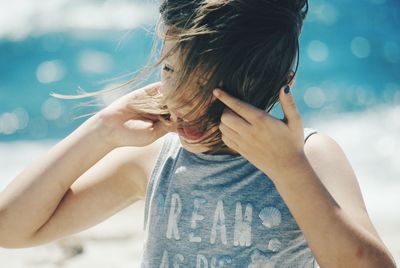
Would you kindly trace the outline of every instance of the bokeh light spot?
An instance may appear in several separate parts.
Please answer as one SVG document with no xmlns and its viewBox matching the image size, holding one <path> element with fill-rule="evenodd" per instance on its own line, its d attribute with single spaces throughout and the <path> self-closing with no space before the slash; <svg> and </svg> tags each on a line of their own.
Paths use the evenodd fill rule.
<svg viewBox="0 0 400 268">
<path fill-rule="evenodd" d="M 63 108 L 60 102 L 57 100 L 53 98 L 48 98 L 50 99 L 45 100 L 42 105 L 41 108 L 42 113 L 45 118 L 49 120 L 53 120 L 57 119 L 61 116 L 63 112 Z"/>
<path fill-rule="evenodd" d="M 29 115 L 27 111 L 23 108 L 22 107 L 18 107 L 12 112 L 17 116 L 18 122 L 18 129 L 24 129 L 28 126 L 29 120 Z"/>
<path fill-rule="evenodd" d="M 396 83 L 387 83 L 384 88 L 383 93 L 383 97 L 386 103 L 387 102 L 395 102 L 395 94 L 396 92 L 400 92 L 400 85 Z"/>
<path fill-rule="evenodd" d="M 311 87 L 307 89 L 304 95 L 304 100 L 307 105 L 311 108 L 320 108 L 325 104 L 326 100 L 326 96 L 322 89 L 318 87 Z"/>
<path fill-rule="evenodd" d="M 113 60 L 111 56 L 109 54 L 102 52 L 94 50 L 84 50 L 80 55 L 78 61 L 78 66 L 81 71 L 86 73 L 93 74 L 104 74 L 110 72 L 112 68 L 113 64 Z"/>
<path fill-rule="evenodd" d="M 15 133 L 17 131 L 18 127 L 18 119 L 16 115 L 13 113 L 7 112 L 0 115 L 0 134 L 10 135 Z"/>
<path fill-rule="evenodd" d="M 43 62 L 37 67 L 36 72 L 37 80 L 40 82 L 45 84 L 55 82 L 61 80 L 65 75 L 65 71 L 66 69 L 64 64 L 59 60 L 53 60 L 51 61 L 47 61 Z"/>
<path fill-rule="evenodd" d="M 314 40 L 309 43 L 307 50 L 308 57 L 312 60 L 316 62 L 322 62 L 326 60 L 328 58 L 329 54 L 329 49 L 326 44 L 318 40 Z"/>
<path fill-rule="evenodd" d="M 337 22 L 338 18 L 338 13 L 337 8 L 333 5 L 329 3 L 323 3 L 313 7 L 310 12 L 315 19 L 319 22 L 323 23 L 327 25 L 331 25 Z"/>
<path fill-rule="evenodd" d="M 350 47 L 351 47 L 352 54 L 358 58 L 367 58 L 370 54 L 371 49 L 370 44 L 370 43 L 367 39 L 363 37 L 357 36 L 352 39 Z"/>
</svg>

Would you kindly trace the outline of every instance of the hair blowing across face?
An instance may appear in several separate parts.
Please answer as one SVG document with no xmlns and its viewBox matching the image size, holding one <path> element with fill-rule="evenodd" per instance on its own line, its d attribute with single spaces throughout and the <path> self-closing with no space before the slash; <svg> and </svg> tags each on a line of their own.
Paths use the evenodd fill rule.
<svg viewBox="0 0 400 268">
<path fill-rule="evenodd" d="M 308 9 L 308 0 L 165 0 L 160 4 L 161 23 L 169 27 L 163 38 L 170 38 L 177 42 L 171 52 L 179 51 L 182 56 L 182 66 L 174 78 L 178 81 L 174 94 L 185 89 L 185 82 L 189 81 L 192 74 L 196 73 L 199 80 L 206 81 L 198 83 L 199 87 L 192 95 L 194 100 L 198 103 L 202 101 L 210 101 L 213 89 L 217 87 L 222 88 L 230 94 L 256 107 L 269 112 L 278 100 L 280 88 L 287 83 L 296 74 L 299 60 L 299 37 Z M 208 112 L 195 121 L 202 122 L 205 127 L 210 128 L 217 123 L 224 108 L 221 102 L 217 100 L 210 107 Z M 208 138 L 216 144 L 220 134 L 216 132 Z"/>
<path fill-rule="evenodd" d="M 171 94 L 152 96 L 148 99 L 138 100 L 132 105 L 145 112 L 160 114 L 168 114 L 168 109 L 164 101 L 171 97 L 178 96 L 187 89 L 188 80 L 197 85 L 196 89 L 184 95 L 190 95 L 192 99 L 185 99 L 186 102 L 195 103 L 192 110 L 189 114 L 195 114 L 204 107 L 204 103 L 213 103 L 190 125 L 195 125 L 204 131 L 214 129 L 200 142 L 210 147 L 210 153 L 215 152 L 222 148 L 226 148 L 221 139 L 221 134 L 217 128 L 224 106 L 219 100 L 211 102 L 213 89 L 217 87 L 222 88 L 230 94 L 254 106 L 269 112 L 278 100 L 279 91 L 282 86 L 289 83 L 288 79 L 296 74 L 299 61 L 299 37 L 308 9 L 308 0 L 161 0 L 160 9 L 160 19 L 157 25 L 158 30 L 165 24 L 167 31 L 157 31 L 164 40 L 172 39 L 176 45 L 153 64 L 146 66 L 132 79 L 119 86 L 90 93 L 75 95 L 49 94 L 54 97 L 64 99 L 79 99 L 106 94 L 125 87 L 133 87 L 156 68 L 171 54 L 177 52 L 182 63 L 178 72 L 174 72 L 174 90 L 168 90 Z M 149 60 L 155 55 L 156 43 L 153 43 L 153 48 Z M 88 101 L 88 106 L 93 106 L 92 102 Z M 182 107 L 186 105 L 183 101 Z"/>
</svg>

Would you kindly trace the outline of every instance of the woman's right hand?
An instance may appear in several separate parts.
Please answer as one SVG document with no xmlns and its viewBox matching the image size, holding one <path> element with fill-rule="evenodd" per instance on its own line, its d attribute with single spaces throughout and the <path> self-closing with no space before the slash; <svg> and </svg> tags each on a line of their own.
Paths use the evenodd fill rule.
<svg viewBox="0 0 400 268">
<path fill-rule="evenodd" d="M 134 200 L 143 196 L 143 191 L 147 179 L 142 161 L 154 161 L 154 150 L 146 150 L 146 159 L 126 159 L 127 154 L 126 150 L 115 150 L 112 154 L 108 154 L 117 147 L 129 146 L 134 147 L 149 145 L 168 132 L 168 123 L 161 119 L 160 113 L 169 113 L 161 104 L 160 83 L 155 83 L 122 96 L 87 120 L 65 138 L 59 142 L 44 155 L 25 168 L 0 194 L 0 247 L 19 248 L 43 244 L 88 227 L 118 211 L 121 207 Z M 135 182 L 130 178 L 122 175 L 128 172 L 135 175 Z M 107 185 L 113 185 L 116 181 L 118 186 L 107 189 Z M 140 111 L 134 107 L 145 107 L 149 109 Z M 101 200 L 100 196 L 107 195 L 107 201 Z M 131 168 L 124 168 L 128 162 Z M 92 195 L 95 191 L 100 195 Z M 139 150 L 134 150 L 136 155 Z M 69 224 L 73 218 L 73 224 Z"/>
<path fill-rule="evenodd" d="M 172 126 L 168 124 L 162 119 L 160 114 L 152 113 L 147 113 L 139 110 L 136 104 L 139 103 L 154 100 L 153 97 L 159 94 L 161 83 L 157 82 L 136 90 L 120 97 L 93 116 L 100 122 L 101 136 L 104 141 L 109 143 L 112 147 L 131 146 L 142 147 L 150 144 L 167 133 L 173 130 Z"/>
</svg>

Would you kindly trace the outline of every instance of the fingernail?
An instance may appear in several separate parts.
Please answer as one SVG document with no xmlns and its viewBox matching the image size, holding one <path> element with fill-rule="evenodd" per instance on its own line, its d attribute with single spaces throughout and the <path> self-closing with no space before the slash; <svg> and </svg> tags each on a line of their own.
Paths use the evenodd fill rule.
<svg viewBox="0 0 400 268">
<path fill-rule="evenodd" d="M 220 91 L 218 89 L 214 89 L 213 92 L 214 96 L 218 97 L 219 95 L 220 97 Z"/>
<path fill-rule="evenodd" d="M 289 94 L 290 93 L 290 89 L 289 85 L 286 85 L 284 88 L 284 92 L 285 94 Z"/>
</svg>

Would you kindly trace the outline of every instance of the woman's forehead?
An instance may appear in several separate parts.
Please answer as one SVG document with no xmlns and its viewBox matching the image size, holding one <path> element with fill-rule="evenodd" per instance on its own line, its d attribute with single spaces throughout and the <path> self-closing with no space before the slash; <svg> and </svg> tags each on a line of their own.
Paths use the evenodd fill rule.
<svg viewBox="0 0 400 268">
<path fill-rule="evenodd" d="M 173 40 L 164 40 L 161 55 L 163 58 L 166 54 L 170 54 L 166 57 L 165 61 L 166 59 L 171 65 L 175 65 L 173 67 L 179 63 L 180 57 L 178 51 L 179 50 L 177 50 L 172 53 L 170 53 L 175 47 L 177 42 Z"/>
</svg>

